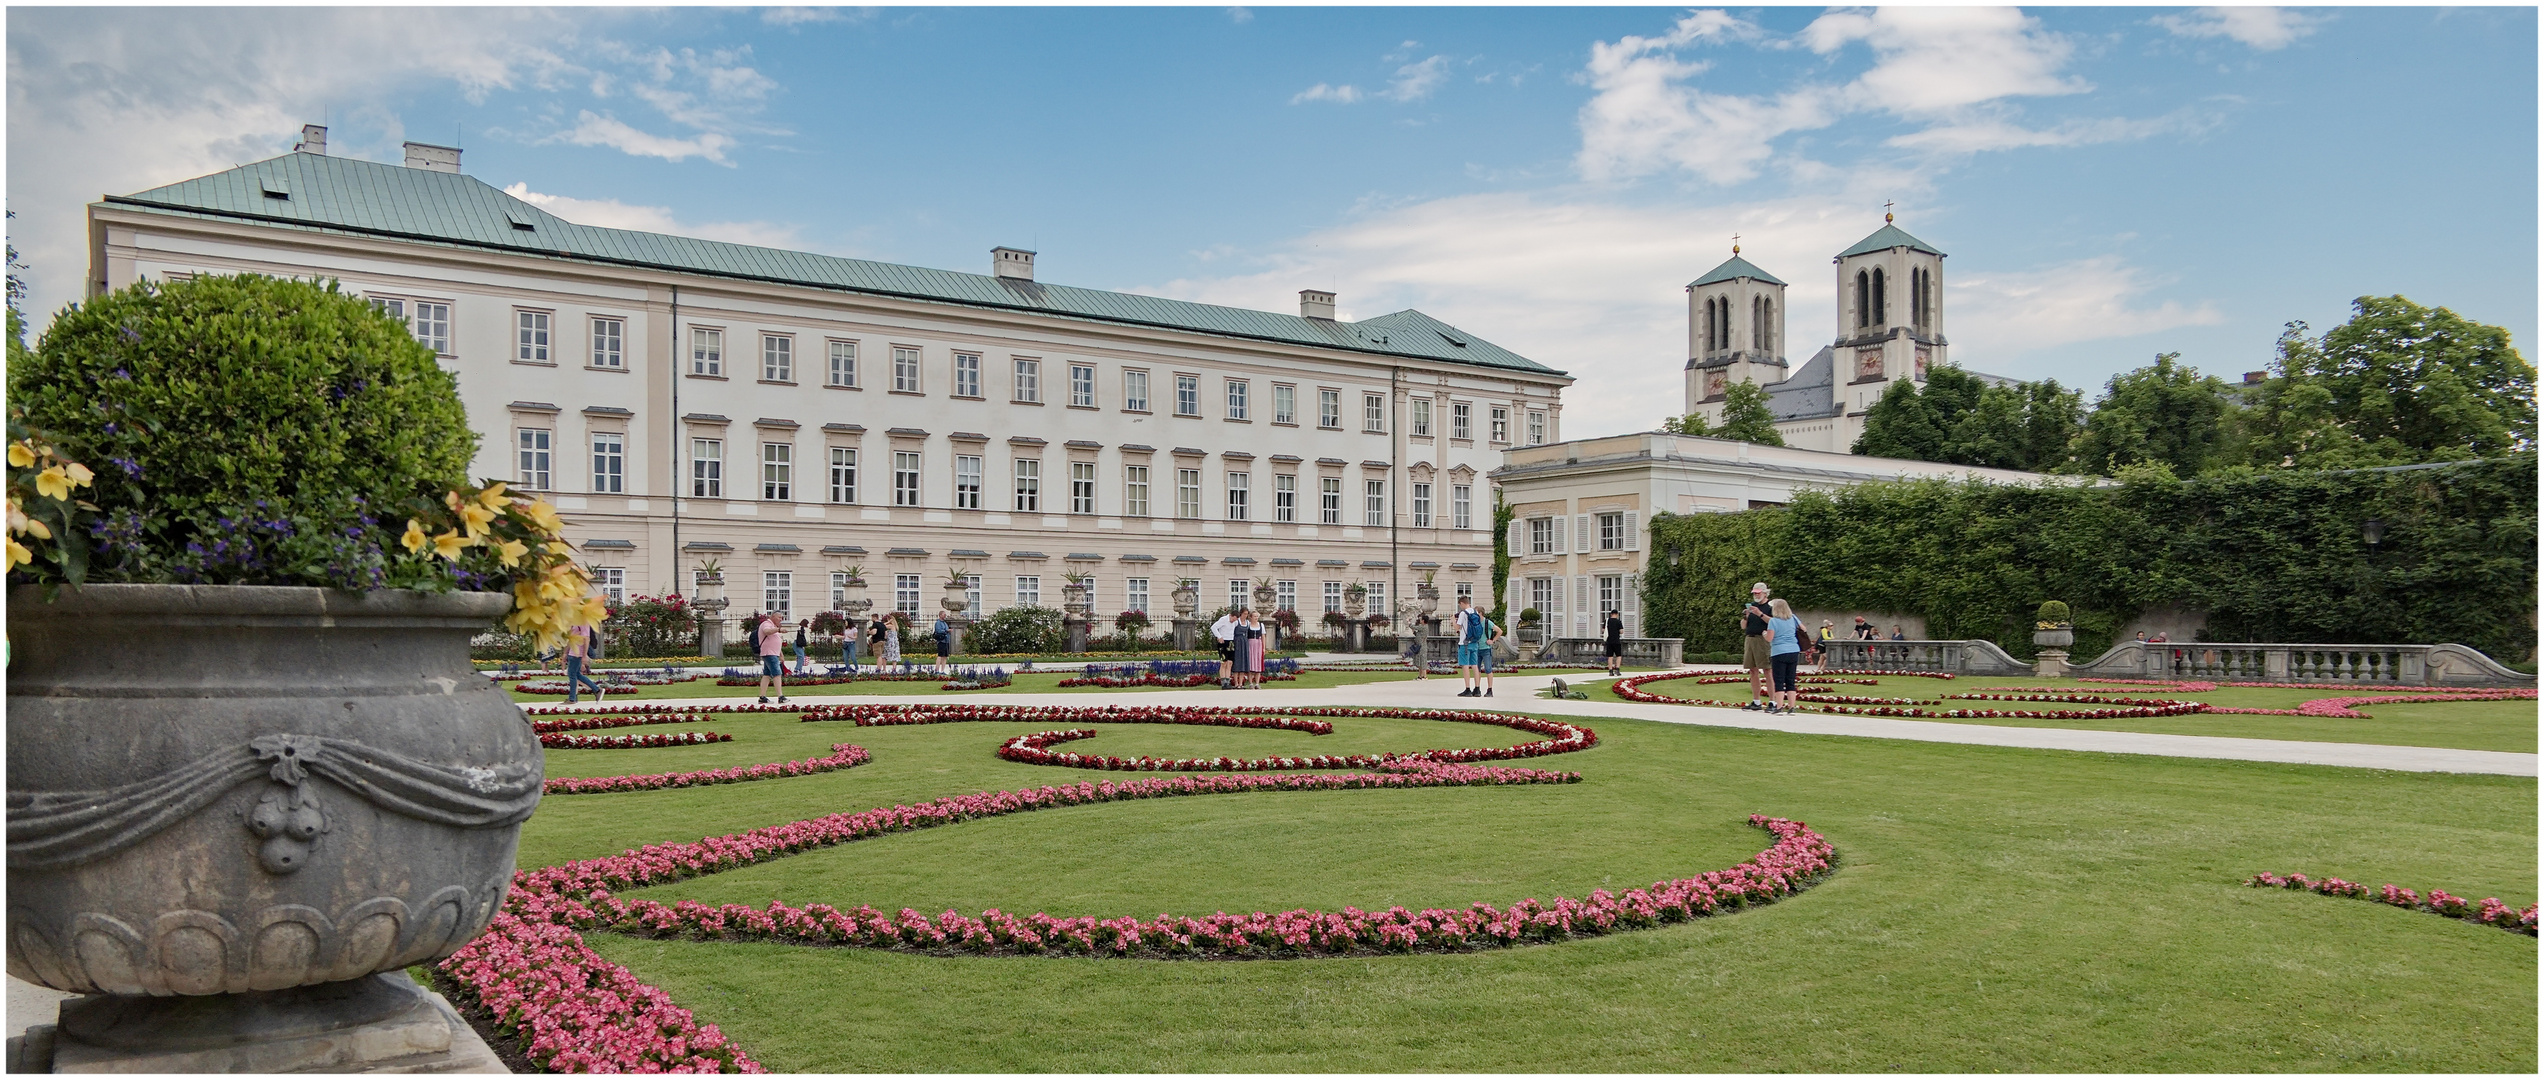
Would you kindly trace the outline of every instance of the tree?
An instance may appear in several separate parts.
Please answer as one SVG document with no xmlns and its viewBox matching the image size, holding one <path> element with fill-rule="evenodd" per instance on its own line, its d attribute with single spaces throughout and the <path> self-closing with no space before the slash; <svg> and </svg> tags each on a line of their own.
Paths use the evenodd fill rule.
<svg viewBox="0 0 2544 1080">
<path fill-rule="evenodd" d="M 1944 441 L 1944 430 L 1935 420 L 1924 397 L 1913 382 L 1901 380 L 1892 383 L 1866 414 L 1864 430 L 1850 449 L 1852 454 L 1916 460 L 1940 460 Z"/>
<path fill-rule="evenodd" d="M 2302 322 L 2290 323 L 2280 339 L 2276 375 L 2260 389 L 2250 421 L 2252 461 L 2257 465 L 2320 468 L 2428 462 L 2490 456 L 2533 448 L 2536 435 L 2535 371 L 2512 346 L 2506 329 L 2471 322 L 2444 308 L 2427 308 L 2400 296 L 2356 298 L 2353 318 L 2313 339 Z"/>
<path fill-rule="evenodd" d="M 1714 437 L 1772 446 L 1784 446 L 1784 441 L 1776 430 L 1767 392 L 1753 381 L 1745 379 L 1727 390 L 1723 406 L 1723 424 L 1713 433 Z"/>
<path fill-rule="evenodd" d="M 1664 418 L 1659 427 L 1660 432 L 1696 436 L 1706 436 L 1714 433 L 1704 418 L 1700 413 L 1689 413 L 1683 415 Z"/>
<path fill-rule="evenodd" d="M 2178 363 L 2179 353 L 2163 353 L 2149 366 L 2113 376 L 2089 415 L 2065 470 L 2108 475 L 2126 465 L 2161 462 L 2177 476 L 2193 477 L 2221 463 L 2230 439 L 2230 415 L 2235 409 L 2223 381 Z"/>
<path fill-rule="evenodd" d="M 1954 366 L 1933 369 L 1922 390 L 1912 381 L 1895 381 L 1867 413 L 1865 430 L 1853 447 L 1853 453 L 2007 469 L 2045 470 L 2063 461 L 2081 410 L 2078 395 L 2053 381 L 1994 386 Z"/>
</svg>

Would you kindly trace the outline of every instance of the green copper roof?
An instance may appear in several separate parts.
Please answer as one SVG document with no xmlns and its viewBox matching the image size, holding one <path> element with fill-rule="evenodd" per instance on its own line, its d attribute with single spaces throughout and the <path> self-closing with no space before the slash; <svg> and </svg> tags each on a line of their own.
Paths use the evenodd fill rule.
<svg viewBox="0 0 2544 1080">
<path fill-rule="evenodd" d="M 1839 259 L 1900 247 L 1906 247 L 1944 258 L 1946 254 L 1938 250 L 1891 224 L 1886 223 L 1882 228 L 1840 254 Z"/>
<path fill-rule="evenodd" d="M 1555 375 L 1563 374 L 1412 309 L 1353 323 L 1300 316 L 644 232 L 579 225 L 555 216 L 468 175 L 296 152 L 128 196 L 107 196 L 102 204 L 123 209 L 370 236 L 1002 309 Z"/>
<path fill-rule="evenodd" d="M 1691 283 L 1690 288 L 1721 282 L 1745 278 L 1776 285 L 1786 285 L 1786 283 L 1736 255 Z"/>
</svg>

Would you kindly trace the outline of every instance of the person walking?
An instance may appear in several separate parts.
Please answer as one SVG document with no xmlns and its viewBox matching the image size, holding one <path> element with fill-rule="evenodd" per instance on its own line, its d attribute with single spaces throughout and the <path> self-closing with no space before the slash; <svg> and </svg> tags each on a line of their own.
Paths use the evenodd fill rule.
<svg viewBox="0 0 2544 1080">
<path fill-rule="evenodd" d="M 905 616 L 894 610 L 877 619 L 874 626 L 874 654 L 877 660 L 879 670 L 886 665 L 900 665 L 903 661 L 901 646 L 901 622 Z"/>
<path fill-rule="evenodd" d="M 809 629 L 809 619 L 799 619 L 793 644 L 796 661 L 796 674 L 800 676 L 808 674 L 808 660 L 807 656 Z"/>
<path fill-rule="evenodd" d="M 1604 622 L 1605 635 L 1604 652 L 1608 674 L 1615 676 L 1621 675 L 1624 625 L 1619 611 L 1612 608 L 1606 612 Z"/>
<path fill-rule="evenodd" d="M 1766 709 L 1768 713 L 1794 712 L 1797 695 L 1797 670 L 1806 637 L 1801 621 L 1793 616 L 1786 601 L 1780 598 L 1771 601 L 1768 628 L 1773 686 L 1773 695 Z"/>
<path fill-rule="evenodd" d="M 941 611 L 933 622 L 931 632 L 935 647 L 936 657 L 935 670 L 941 674 L 951 674 L 950 657 L 953 645 L 953 627 Z"/>
<path fill-rule="evenodd" d="M 1231 609 L 1213 622 L 1209 628 L 1218 654 L 1221 689 L 1233 688 L 1234 660 L 1234 642 L 1237 613 L 1235 609 Z"/>
<path fill-rule="evenodd" d="M 594 632 L 592 627 L 578 625 L 569 630 L 564 651 L 564 662 L 569 689 L 568 704 L 579 703 L 579 687 L 590 686 L 598 701 L 605 699 L 605 691 L 585 674 L 585 665 L 591 649 Z"/>
<path fill-rule="evenodd" d="M 1415 671 L 1418 679 L 1428 680 L 1428 667 L 1424 652 L 1422 625 L 1419 621 L 1412 621 L 1400 643 L 1402 657 L 1408 667 Z"/>
<path fill-rule="evenodd" d="M 1770 611 L 1769 586 L 1764 581 L 1753 583 L 1750 602 L 1737 617 L 1743 632 L 1743 664 L 1750 678 L 1753 694 L 1752 699 L 1742 708 L 1755 711 L 1772 702 L 1769 677 L 1771 658 L 1770 646 L 1766 636 Z"/>
<path fill-rule="evenodd" d="M 763 613 L 757 620 L 754 638 L 756 651 L 761 661 L 760 703 L 768 703 L 770 689 L 774 686 L 779 704 L 787 702 L 784 692 L 784 666 L 782 656 L 784 634 L 775 613 Z"/>
<path fill-rule="evenodd" d="M 1490 662 L 1490 646 L 1487 631 L 1487 620 L 1473 608 L 1470 597 L 1460 596 L 1455 617 L 1457 626 L 1458 658 L 1463 687 L 1457 696 L 1472 697 L 1487 696 L 1481 672 Z"/>
<path fill-rule="evenodd" d="M 1503 633 L 1502 627 L 1485 615 L 1481 609 L 1475 609 L 1475 617 L 1485 627 L 1485 638 L 1478 655 L 1478 668 L 1482 683 L 1484 697 L 1491 697 L 1494 693 L 1494 670 L 1496 659 L 1495 651 Z"/>
</svg>

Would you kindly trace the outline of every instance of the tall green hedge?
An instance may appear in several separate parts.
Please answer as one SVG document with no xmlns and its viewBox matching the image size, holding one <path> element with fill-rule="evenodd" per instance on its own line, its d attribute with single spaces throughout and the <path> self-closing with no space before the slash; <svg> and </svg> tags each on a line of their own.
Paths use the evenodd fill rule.
<svg viewBox="0 0 2544 1080">
<path fill-rule="evenodd" d="M 2183 481 L 2147 474 L 2102 489 L 2067 483 L 2025 487 L 1933 480 L 1869 484 L 1830 494 L 1802 493 L 1790 507 L 1731 514 L 1655 515 L 1644 604 L 1653 633 L 1687 638 L 1690 653 L 1737 648 L 1736 614 L 1752 581 L 1768 580 L 1778 595 L 1808 608 L 1912 613 L 1925 617 L 1935 638 L 1989 638 L 2019 656 L 2031 656 L 2029 630 L 2039 603 L 2056 599 L 2072 605 L 2077 657 L 2097 656 L 2130 618 L 2155 605 L 2177 603 L 2208 611 L 2208 640 L 2262 642 L 2465 643 L 2507 662 L 2530 660 L 2536 648 L 2537 463 L 2529 454 L 2409 470 L 2236 473 Z M 2361 533 L 2367 520 L 2383 521 L 2386 535 L 2372 555 Z"/>
</svg>

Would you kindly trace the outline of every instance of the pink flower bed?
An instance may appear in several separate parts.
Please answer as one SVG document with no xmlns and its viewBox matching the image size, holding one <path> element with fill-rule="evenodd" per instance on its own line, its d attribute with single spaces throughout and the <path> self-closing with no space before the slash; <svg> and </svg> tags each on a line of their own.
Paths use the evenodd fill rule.
<svg viewBox="0 0 2544 1080">
<path fill-rule="evenodd" d="M 2519 700 L 2536 700 L 2538 690 L 2522 689 L 2468 690 L 2402 695 L 2387 693 L 2382 695 L 2334 697 L 2307 701 L 2295 709 L 2236 708 L 2211 706 L 2207 711 L 2227 714 L 2303 716 L 2350 719 L 2370 719 L 2371 715 L 2355 711 L 2358 705 Z"/>
<path fill-rule="evenodd" d="M 2425 899 L 2415 891 L 2389 884 L 2373 889 L 2363 884 L 2332 877 L 2312 880 L 2301 874 L 2281 875 L 2266 872 L 2257 874 L 2245 882 L 2248 887 L 2300 889 L 2327 895 L 2363 899 L 2488 925 L 2532 936 L 2538 935 L 2538 905 L 2516 910 L 2494 897 L 2472 902 L 2432 888 Z"/>
<path fill-rule="evenodd" d="M 510 899 L 485 932 L 440 966 L 465 998 L 472 998 L 494 1016 L 497 1027 L 516 1036 L 522 1050 L 534 1064 L 550 1072 L 766 1072 L 711 1024 L 700 1025 L 661 990 L 641 982 L 630 971 L 592 952 L 577 932 L 557 922 L 517 915 Z"/>
<path fill-rule="evenodd" d="M 1808 693 L 1797 695 L 1800 710 L 1830 714 L 1914 718 L 1985 719 L 2110 719 L 2186 715 L 2209 710 L 2202 702 L 2088 696 L 2069 693 L 2044 693 L 2032 694 L 1990 691 L 1947 695 L 1946 698 L 2003 701 L 2035 701 L 2060 704 L 2096 703 L 2114 706 L 2100 709 L 1998 709 L 1986 708 L 1948 709 L 1932 708 L 1942 700 L 1864 698 Z M 1702 682 L 1746 681 L 1681 673 L 1661 673 L 1620 679 L 1613 688 L 1620 697 L 1637 702 L 1728 707 L 1728 703 L 1668 697 L 1640 689 L 1646 684 L 1683 678 L 1698 678 Z M 1882 673 L 1886 678 L 1906 674 L 1935 677 L 1929 673 Z"/>
<path fill-rule="evenodd" d="M 712 722 L 715 718 L 700 712 L 681 712 L 643 716 L 576 717 L 556 720 L 533 720 L 532 725 L 534 732 L 542 735 L 577 731 L 611 729 L 623 727 L 702 722 Z"/>
<path fill-rule="evenodd" d="M 599 736 L 582 736 L 567 734 L 542 734 L 538 736 L 544 748 L 578 750 L 652 748 L 708 744 L 733 741 L 731 735 L 718 732 L 685 732 L 663 734 Z"/>
<path fill-rule="evenodd" d="M 1403 754 L 1349 755 L 1302 758 L 1127 759 L 1101 755 L 1054 754 L 1011 740 L 997 751 L 1001 757 L 1026 763 L 1118 771 L 1256 771 L 1268 769 L 1337 767 L 1376 768 L 1412 760 L 1452 763 L 1518 759 L 1571 752 L 1597 745 L 1597 735 L 1588 728 L 1560 721 L 1508 714 L 1446 710 L 1358 709 L 1333 707 L 1254 709 L 1184 706 L 1046 706 L 859 704 L 815 707 L 804 711 L 803 721 L 848 721 L 863 726 L 891 726 L 959 722 L 1080 722 L 1134 724 L 1170 724 L 1303 730 L 1315 735 L 1331 731 L 1330 725 L 1293 719 L 1319 717 L 1420 719 L 1499 726 L 1545 736 L 1542 740 L 1501 748 L 1444 748 Z"/>
<path fill-rule="evenodd" d="M 574 795 L 716 785 L 816 774 L 863 765 L 871 758 L 865 749 L 852 744 L 834 744 L 829 757 L 678 773 L 575 778 L 550 778 L 544 783 L 546 795 Z"/>
</svg>

